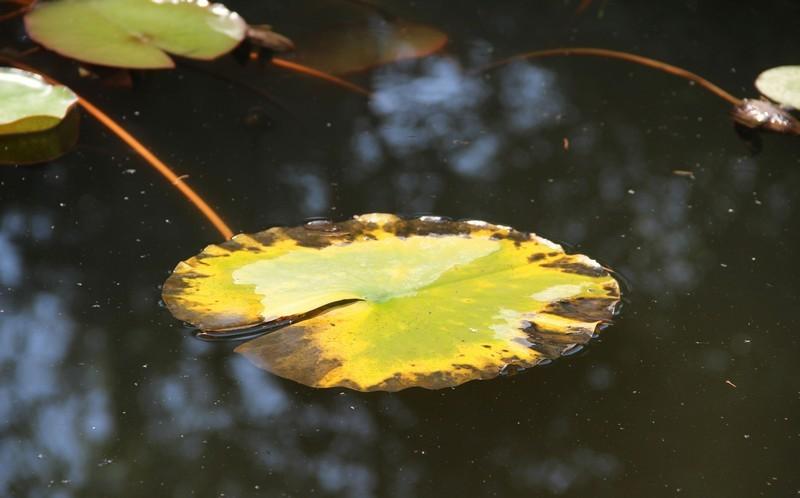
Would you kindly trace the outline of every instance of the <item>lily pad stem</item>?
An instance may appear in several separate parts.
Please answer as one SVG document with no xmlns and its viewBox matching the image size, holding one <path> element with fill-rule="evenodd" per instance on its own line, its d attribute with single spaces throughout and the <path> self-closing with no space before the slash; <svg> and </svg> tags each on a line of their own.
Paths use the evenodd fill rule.
<svg viewBox="0 0 800 498">
<path fill-rule="evenodd" d="M 273 65 L 303 74 L 324 80 L 351 91 L 355 93 L 369 97 L 371 93 L 362 87 L 343 79 L 327 73 L 284 59 L 272 57 L 271 62 Z"/>
<path fill-rule="evenodd" d="M 480 67 L 477 72 L 489 71 L 516 61 L 537 58 L 560 56 L 590 56 L 623 60 L 662 71 L 685 79 L 693 82 L 717 96 L 736 106 L 742 105 L 743 101 L 702 77 L 685 69 L 657 60 L 642 56 L 625 52 L 607 49 L 586 47 L 567 47 L 533 51 L 520 54 Z"/>
<path fill-rule="evenodd" d="M 162 161 L 151 152 L 140 142 L 109 116 L 84 98 L 78 95 L 78 103 L 90 114 L 130 147 L 148 163 L 167 179 L 174 186 L 199 210 L 226 240 L 232 238 L 233 232 L 223 220 L 205 201 L 202 197 L 198 194 L 176 174 Z M 19 68 L 39 74 L 49 83 L 61 85 L 60 82 L 36 69 L 27 65 L 0 55 L 0 60 Z"/>
<path fill-rule="evenodd" d="M 22 15 L 29 10 L 29 6 L 23 6 L 7 13 L 0 15 L 0 22 L 12 19 Z"/>
</svg>

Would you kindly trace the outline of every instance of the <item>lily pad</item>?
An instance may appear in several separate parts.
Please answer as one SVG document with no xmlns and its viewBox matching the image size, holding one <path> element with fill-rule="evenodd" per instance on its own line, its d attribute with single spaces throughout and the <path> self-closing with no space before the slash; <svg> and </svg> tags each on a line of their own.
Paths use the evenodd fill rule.
<svg viewBox="0 0 800 498">
<path fill-rule="evenodd" d="M 334 74 L 343 74 L 356 72 L 400 60 L 424 57 L 440 50 L 447 43 L 447 36 L 439 30 L 425 25 L 402 21 L 391 22 L 380 20 L 368 24 L 351 26 L 317 33 L 313 36 L 296 40 L 294 61 L 324 72 Z"/>
<path fill-rule="evenodd" d="M 47 83 L 42 77 L 36 74 L 14 68 L 0 67 L 0 164 L 28 164 L 42 162 L 54 159 L 62 155 L 73 147 L 78 138 L 79 120 L 80 115 L 76 106 L 78 99 L 76 94 L 66 87 Z"/>
<path fill-rule="evenodd" d="M 0 164 L 23 165 L 40 163 L 54 160 L 70 151 L 76 144 L 79 134 L 80 113 L 75 109 L 68 112 L 65 118 L 57 126 L 38 132 L 0 135 Z"/>
<path fill-rule="evenodd" d="M 222 244 L 208 246 L 201 254 L 178 264 L 163 288 L 163 299 L 173 315 L 200 328 L 223 336 L 231 331 L 260 324 L 290 324 L 241 345 L 236 349 L 258 366 L 295 381 L 314 387 L 345 387 L 365 391 L 395 391 L 414 386 L 436 389 L 522 370 L 556 358 L 589 341 L 604 323 L 610 322 L 620 298 L 619 284 L 602 266 L 584 255 L 567 255 L 560 246 L 538 236 L 479 221 L 454 222 L 431 216 L 408 220 L 387 214 L 366 214 L 341 223 L 318 222 L 295 228 L 274 228 L 254 234 L 241 234 Z"/>
<path fill-rule="evenodd" d="M 10 67 L 0 67 L 0 135 L 17 134 L 43 131 L 54 127 L 60 123 L 71 109 L 76 105 L 78 99 L 75 93 L 65 86 L 48 84 L 40 75 Z"/>
<path fill-rule="evenodd" d="M 769 69 L 761 73 L 756 80 L 755 86 L 763 95 L 784 106 L 800 109 L 800 66 L 780 66 Z"/>
<path fill-rule="evenodd" d="M 31 38 L 48 48 L 68 57 L 99 65 L 141 69 L 172 68 L 174 63 L 167 53 L 197 59 L 213 59 L 228 52 L 237 46 L 245 36 L 247 25 L 240 16 L 221 5 L 198 0 L 55 0 L 50 2 L 39 2 L 25 17 L 25 25 Z"/>
</svg>

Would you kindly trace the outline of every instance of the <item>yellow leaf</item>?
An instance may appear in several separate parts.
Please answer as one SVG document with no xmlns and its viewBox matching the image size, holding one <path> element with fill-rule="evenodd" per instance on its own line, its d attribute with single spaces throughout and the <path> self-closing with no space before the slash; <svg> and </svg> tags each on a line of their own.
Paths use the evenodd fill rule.
<svg viewBox="0 0 800 498">
<path fill-rule="evenodd" d="M 619 284 L 603 267 L 584 255 L 566 255 L 561 247 L 539 237 L 479 221 L 454 222 L 432 217 L 406 220 L 388 214 L 368 214 L 337 224 L 325 223 L 293 228 L 275 228 L 252 235 L 240 235 L 222 245 L 209 246 L 199 255 L 179 264 L 164 286 L 164 300 L 175 316 L 213 334 L 261 324 L 293 323 L 239 346 L 236 350 L 264 369 L 311 386 L 394 391 L 414 386 L 436 389 L 523 369 L 551 360 L 590 340 L 600 324 L 610 321 L 619 300 Z"/>
</svg>

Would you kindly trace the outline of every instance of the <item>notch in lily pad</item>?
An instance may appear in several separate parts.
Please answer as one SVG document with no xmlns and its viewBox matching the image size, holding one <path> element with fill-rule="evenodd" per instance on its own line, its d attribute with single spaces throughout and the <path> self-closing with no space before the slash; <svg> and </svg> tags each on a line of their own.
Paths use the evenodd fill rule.
<svg viewBox="0 0 800 498">
<path fill-rule="evenodd" d="M 72 148 L 77 141 L 80 115 L 77 108 L 78 96 L 65 86 L 50 84 L 37 74 L 10 67 L 0 67 L 0 164 L 28 164 L 48 161 L 59 157 Z"/>
<path fill-rule="evenodd" d="M 247 25 L 242 18 L 222 5 L 201 0 L 54 0 L 49 2 L 37 2 L 34 7 L 25 17 L 26 28 L 32 39 L 49 49 L 68 57 L 97 65 L 141 69 L 154 69 L 175 67 L 169 54 L 196 59 L 214 59 L 234 49 L 246 35 Z"/>
<path fill-rule="evenodd" d="M 782 106 L 795 109 L 800 109 L 800 66 L 796 65 L 789 65 L 775 67 L 762 72 L 755 81 L 756 88 L 765 96 Z"/>
<path fill-rule="evenodd" d="M 613 318 L 620 298 L 619 284 L 605 268 L 586 256 L 566 253 L 560 246 L 538 236 L 482 221 L 452 221 L 435 217 L 405 219 L 389 214 L 372 213 L 338 223 L 324 221 L 293 228 L 274 228 L 254 234 L 242 234 L 225 243 L 207 246 L 199 255 L 179 263 L 163 287 L 163 300 L 175 317 L 206 331 L 207 336 L 225 337 L 259 325 L 271 331 L 235 348 L 257 366 L 312 387 L 345 387 L 362 391 L 395 391 L 416 386 L 433 390 L 518 371 L 556 359 L 589 342 Z"/>
</svg>

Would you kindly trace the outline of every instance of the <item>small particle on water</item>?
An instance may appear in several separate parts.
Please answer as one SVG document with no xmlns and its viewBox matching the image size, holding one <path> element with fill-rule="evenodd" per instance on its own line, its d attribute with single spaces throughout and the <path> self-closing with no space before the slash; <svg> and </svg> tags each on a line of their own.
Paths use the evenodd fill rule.
<svg viewBox="0 0 800 498">
<path fill-rule="evenodd" d="M 744 439 L 749 439 L 751 437 L 750 434 L 745 434 L 743 435 Z"/>
<path fill-rule="evenodd" d="M 725 383 L 734 388 L 738 388 L 736 387 L 738 386 L 731 381 L 727 379 L 726 378 Z"/>
<path fill-rule="evenodd" d="M 629 195 L 633 195 L 635 194 L 635 190 L 633 189 L 628 189 L 627 192 Z"/>
<path fill-rule="evenodd" d="M 126 174 L 131 175 L 135 173 L 136 173 L 136 169 L 130 168 L 122 171 L 123 174 Z"/>
<path fill-rule="evenodd" d="M 63 202 L 59 202 L 59 206 L 61 207 L 65 207 L 67 205 Z"/>
<path fill-rule="evenodd" d="M 562 146 L 564 150 L 564 151 L 568 151 L 570 146 L 569 138 L 565 137 L 562 140 Z"/>
<path fill-rule="evenodd" d="M 728 213 L 733 213 L 734 211 L 734 209 L 733 208 L 729 208 L 728 211 Z"/>
<path fill-rule="evenodd" d="M 727 268 L 728 266 L 728 265 L 724 263 L 720 263 L 720 266 L 723 268 Z"/>
</svg>

